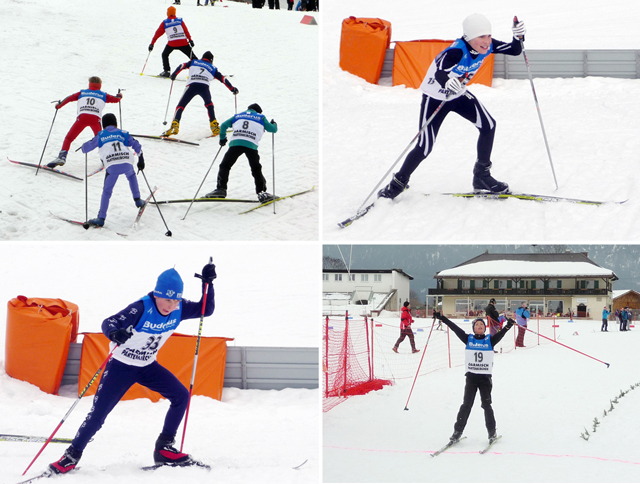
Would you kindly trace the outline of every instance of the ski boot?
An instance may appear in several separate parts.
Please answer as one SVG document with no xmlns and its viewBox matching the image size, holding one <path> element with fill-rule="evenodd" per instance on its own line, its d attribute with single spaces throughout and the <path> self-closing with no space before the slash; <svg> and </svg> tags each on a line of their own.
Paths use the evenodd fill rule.
<svg viewBox="0 0 640 484">
<path fill-rule="evenodd" d="M 405 176 L 396 173 L 391 181 L 385 188 L 381 189 L 378 193 L 378 198 L 385 198 L 394 199 L 401 193 L 405 190 L 409 188 L 408 182 L 409 178 Z"/>
<path fill-rule="evenodd" d="M 105 219 L 100 217 L 96 217 L 96 218 L 88 220 L 85 224 L 89 227 L 93 226 L 96 227 L 103 227 L 105 222 Z"/>
<path fill-rule="evenodd" d="M 146 202 L 140 198 L 138 197 L 139 198 L 134 198 L 135 206 L 138 208 L 140 208 L 146 205 Z"/>
<path fill-rule="evenodd" d="M 418 349 L 414 348 L 412 351 L 413 354 L 418 353 L 421 351 Z"/>
<path fill-rule="evenodd" d="M 76 466 L 82 455 L 82 451 L 77 450 L 71 444 L 66 450 L 61 458 L 57 461 L 48 465 L 53 474 L 62 474 L 67 473 L 73 470 Z"/>
<path fill-rule="evenodd" d="M 263 204 L 267 202 L 275 200 L 277 197 L 265 191 L 264 191 L 257 194 L 259 202 Z"/>
<path fill-rule="evenodd" d="M 167 434 L 160 434 L 155 444 L 155 449 L 153 455 L 155 463 L 159 465 L 165 465 L 180 466 L 191 465 L 193 461 L 190 455 L 178 451 L 173 445 L 175 441 L 175 437 Z"/>
<path fill-rule="evenodd" d="M 398 349 L 396 347 L 392 347 L 392 351 L 395 351 L 393 352 L 398 353 Z"/>
<path fill-rule="evenodd" d="M 54 168 L 58 166 L 62 166 L 66 163 L 66 159 L 68 152 L 65 150 L 61 150 L 57 158 L 47 164 L 47 167 L 52 168 Z"/>
<path fill-rule="evenodd" d="M 216 188 L 215 190 L 205 195 L 205 198 L 213 198 L 222 199 L 226 198 L 227 193 L 226 189 L 220 188 Z"/>
<path fill-rule="evenodd" d="M 171 127 L 160 136 L 165 137 L 167 137 L 176 134 L 178 134 L 179 130 L 179 121 L 173 120 L 171 124 Z"/>
<path fill-rule="evenodd" d="M 462 436 L 462 432 L 460 431 L 454 431 L 454 432 L 450 438 L 451 443 L 452 442 L 456 442 L 459 441 Z"/>
<path fill-rule="evenodd" d="M 475 192 L 486 192 L 498 194 L 503 193 L 508 193 L 509 189 L 508 184 L 498 181 L 491 176 L 490 171 L 492 164 L 490 161 L 481 161 L 477 160 L 474 166 L 473 173 L 473 187 Z"/>
<path fill-rule="evenodd" d="M 210 122 L 210 127 L 212 132 L 212 136 L 218 136 L 220 132 L 220 127 L 218 122 L 215 119 Z"/>
<path fill-rule="evenodd" d="M 492 444 L 496 439 L 497 441 L 497 434 L 495 430 L 491 432 L 489 432 L 489 443 Z"/>
<path fill-rule="evenodd" d="M 169 71 L 163 70 L 162 72 L 158 74 L 158 77 L 168 78 L 170 77 L 170 73 Z"/>
</svg>

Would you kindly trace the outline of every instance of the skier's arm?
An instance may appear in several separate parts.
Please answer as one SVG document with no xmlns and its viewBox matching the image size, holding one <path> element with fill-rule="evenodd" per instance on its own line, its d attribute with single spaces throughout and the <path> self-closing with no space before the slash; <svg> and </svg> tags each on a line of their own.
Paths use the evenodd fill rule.
<svg viewBox="0 0 640 484">
<path fill-rule="evenodd" d="M 462 342 L 466 344 L 468 339 L 468 334 L 464 332 L 464 330 L 451 321 L 439 312 L 435 312 L 434 315 L 436 318 L 445 323 L 448 327 L 452 329 Z"/>
<path fill-rule="evenodd" d="M 504 336 L 509 329 L 515 324 L 516 324 L 514 320 L 510 318 L 507 321 L 507 325 L 500 330 L 495 335 L 491 336 L 491 342 L 492 346 L 494 346 L 498 344 Z"/>
<path fill-rule="evenodd" d="M 202 314 L 202 309 L 204 294 L 205 283 L 202 284 L 203 295 L 198 302 L 191 301 L 184 299 L 182 301 L 182 313 L 181 320 L 199 318 Z M 209 287 L 207 293 L 206 305 L 205 307 L 204 316 L 210 316 L 213 314 L 215 307 L 214 288 L 212 283 L 209 283 Z"/>
<path fill-rule="evenodd" d="M 217 80 L 224 84 L 232 93 L 237 94 L 238 92 L 237 88 L 234 87 L 227 78 L 223 75 L 217 70 L 214 76 Z"/>
<path fill-rule="evenodd" d="M 436 71 L 434 76 L 443 89 L 450 78 L 449 74 L 454 67 L 460 62 L 463 56 L 463 51 L 460 49 L 450 49 L 437 56 L 434 62 L 436 62 Z"/>
<path fill-rule="evenodd" d="M 234 117 L 231 117 L 223 122 L 220 126 L 220 136 L 219 134 L 220 139 L 226 139 L 227 134 L 226 132 L 232 125 Z"/>
<path fill-rule="evenodd" d="M 187 69 L 191 66 L 191 62 L 190 60 L 187 62 L 179 65 L 174 72 L 170 75 L 171 80 L 175 80 L 176 77 L 182 70 Z"/>
<path fill-rule="evenodd" d="M 142 148 L 138 140 L 137 140 L 130 135 L 129 134 L 126 146 L 129 146 L 133 148 L 136 154 L 141 154 L 142 150 Z"/>
<path fill-rule="evenodd" d="M 106 96 L 106 102 L 109 103 L 118 103 L 120 102 L 122 98 L 122 94 L 120 93 L 119 93 L 115 96 L 108 94 Z"/>
<path fill-rule="evenodd" d="M 144 303 L 141 301 L 136 301 L 128 306 L 124 309 L 116 314 L 104 320 L 102 324 L 102 332 L 111 340 L 111 334 L 122 329 L 127 330 L 131 325 L 135 328 L 144 312 Z"/>
<path fill-rule="evenodd" d="M 70 102 L 74 101 L 78 101 L 80 93 L 81 92 L 77 92 L 73 94 L 68 96 L 63 100 L 57 104 L 56 104 L 55 108 L 58 109 L 62 108 L 64 106 Z"/>
<path fill-rule="evenodd" d="M 503 42 L 492 38 L 493 50 L 493 54 L 503 54 L 513 56 L 518 56 L 522 51 L 522 45 L 519 39 L 515 38 L 509 43 Z"/>
<path fill-rule="evenodd" d="M 90 140 L 86 142 L 81 146 L 81 150 L 83 153 L 87 153 L 93 150 L 98 147 L 99 141 L 98 136 L 96 136 Z"/>
<path fill-rule="evenodd" d="M 153 39 L 152 37 L 151 45 L 154 45 L 157 40 L 164 34 L 165 34 L 165 29 L 164 24 L 162 21 L 160 25 L 158 28 L 155 33 Z"/>
<path fill-rule="evenodd" d="M 192 41 L 192 39 L 187 27 L 184 21 L 182 23 L 183 30 L 187 38 L 191 43 Z"/>
<path fill-rule="evenodd" d="M 266 117 L 264 117 L 263 122 L 264 127 L 267 132 L 276 133 L 278 129 L 277 124 L 274 122 L 272 123 L 268 121 Z"/>
</svg>

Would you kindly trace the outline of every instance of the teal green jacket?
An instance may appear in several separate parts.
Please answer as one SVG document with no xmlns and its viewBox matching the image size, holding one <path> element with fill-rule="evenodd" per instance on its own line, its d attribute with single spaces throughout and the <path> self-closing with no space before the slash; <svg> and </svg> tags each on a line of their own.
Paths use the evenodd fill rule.
<svg viewBox="0 0 640 484">
<path fill-rule="evenodd" d="M 258 113 L 253 110 L 247 110 L 243 113 L 249 113 L 260 116 L 263 127 L 267 132 L 276 133 L 278 128 L 276 123 L 270 123 L 264 115 Z M 220 139 L 226 139 L 227 135 L 227 129 L 231 128 L 238 115 L 234 115 L 222 123 L 220 127 Z M 238 139 L 234 139 L 229 144 L 230 147 L 237 146 L 242 146 L 257 150 L 259 145 L 248 140 Z"/>
</svg>

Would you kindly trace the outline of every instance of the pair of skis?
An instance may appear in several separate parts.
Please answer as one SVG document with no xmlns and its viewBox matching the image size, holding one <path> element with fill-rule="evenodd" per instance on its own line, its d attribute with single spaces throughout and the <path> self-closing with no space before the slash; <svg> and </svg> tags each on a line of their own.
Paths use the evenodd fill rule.
<svg viewBox="0 0 640 484">
<path fill-rule="evenodd" d="M 466 438 L 465 436 L 464 436 L 457 440 L 451 440 L 444 446 L 435 452 L 429 455 L 435 457 L 444 452 Z M 484 454 L 488 452 L 491 448 L 502 436 L 500 435 L 495 438 L 488 443 L 484 448 L 479 451 L 480 454 Z"/>
<path fill-rule="evenodd" d="M 42 170 L 48 172 L 66 177 L 71 179 L 81 181 L 85 179 L 61 170 L 57 168 L 51 168 L 46 165 L 38 165 L 33 163 L 18 161 L 7 158 L 9 162 L 19 165 L 24 166 L 30 167 Z M 90 177 L 104 170 L 104 165 L 98 169 L 88 174 L 87 176 Z"/>
</svg>

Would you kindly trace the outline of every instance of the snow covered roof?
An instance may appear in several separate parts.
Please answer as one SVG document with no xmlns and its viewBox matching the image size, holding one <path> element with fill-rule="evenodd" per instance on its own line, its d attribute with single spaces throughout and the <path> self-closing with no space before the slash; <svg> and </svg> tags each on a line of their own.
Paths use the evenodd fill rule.
<svg viewBox="0 0 640 484">
<path fill-rule="evenodd" d="M 437 273 L 434 278 L 487 277 L 495 278 L 532 277 L 610 277 L 617 281 L 617 277 L 613 271 L 599 266 L 592 261 L 584 254 L 484 254 L 453 268 L 444 270 Z"/>
<path fill-rule="evenodd" d="M 330 269 L 324 268 L 322 273 L 343 273 L 366 274 L 390 274 L 395 271 L 405 276 L 411 280 L 415 279 L 402 269 L 352 269 L 348 270 L 343 268 L 344 269 Z"/>
<path fill-rule="evenodd" d="M 636 291 L 632 290 L 615 290 L 613 291 L 612 292 L 612 299 L 616 299 L 630 292 L 632 292 L 638 294 Z"/>
</svg>

